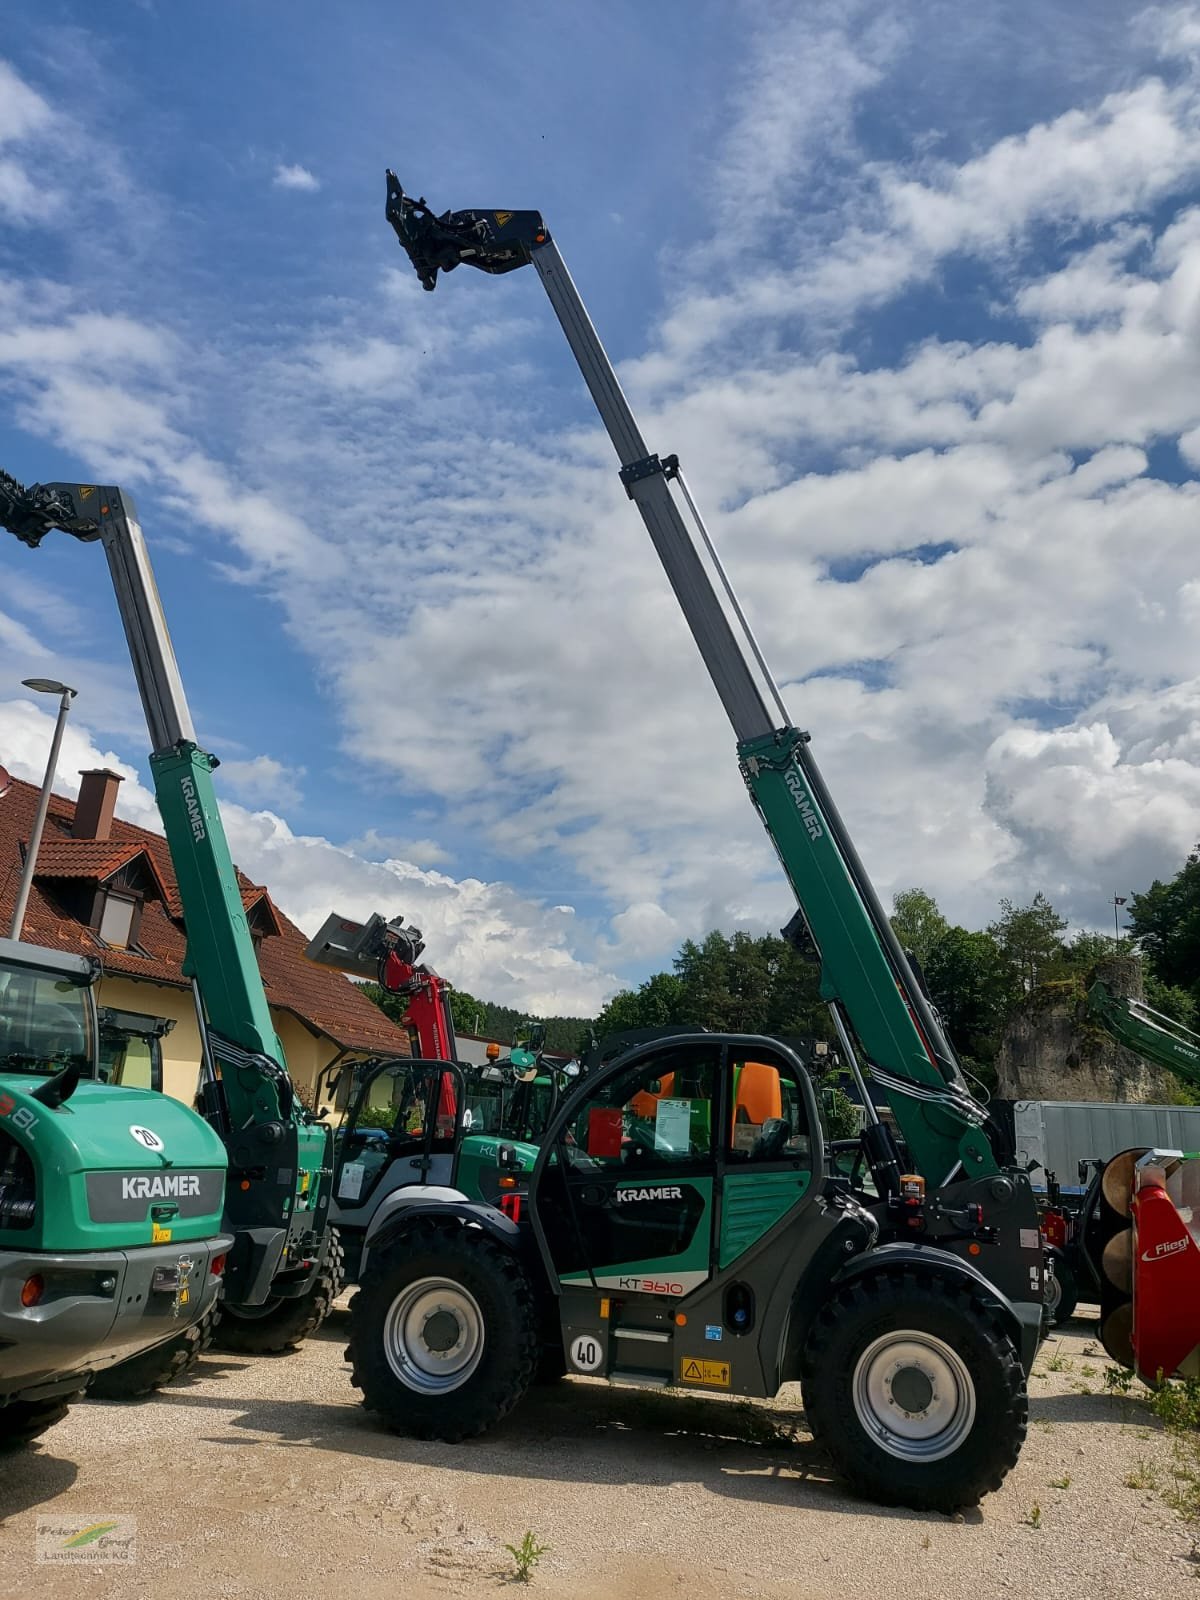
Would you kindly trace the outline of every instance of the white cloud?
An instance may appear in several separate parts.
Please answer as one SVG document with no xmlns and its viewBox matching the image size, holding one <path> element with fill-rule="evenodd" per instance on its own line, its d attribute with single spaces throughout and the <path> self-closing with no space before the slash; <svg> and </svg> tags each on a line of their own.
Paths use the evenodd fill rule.
<svg viewBox="0 0 1200 1600">
<path fill-rule="evenodd" d="M 297 164 L 281 164 L 277 165 L 272 182 L 275 187 L 304 192 L 316 192 L 320 187 L 320 181 L 309 169 Z"/>
<path fill-rule="evenodd" d="M 741 78 L 765 72 L 761 105 L 747 100 L 713 166 L 747 184 L 770 221 L 767 259 L 698 277 L 722 252 L 702 240 L 658 347 L 627 367 L 653 447 L 679 450 L 748 608 L 882 893 L 921 882 L 959 919 L 986 922 L 999 895 L 1048 890 L 1080 920 L 1099 919 L 1108 896 L 1173 870 L 1191 841 L 1197 755 L 1186 734 L 1197 675 L 1196 485 L 1153 476 L 1153 446 L 1176 439 L 1185 461 L 1200 462 L 1200 210 L 1163 211 L 1172 194 L 1195 199 L 1197 88 L 1186 72 L 1134 80 L 948 161 L 925 153 L 864 167 L 854 148 L 858 109 L 884 84 L 900 33 L 883 22 L 861 51 L 824 9 L 811 69 L 831 74 L 832 152 L 802 95 L 784 92 L 804 40 L 789 24 L 775 60 L 765 29 Z M 680 937 L 715 926 L 779 927 L 791 899 L 738 778 L 728 730 L 598 429 L 569 429 L 579 382 L 528 336 L 555 331 L 531 273 L 503 289 L 464 271 L 430 297 L 406 273 L 373 280 L 350 271 L 337 304 L 305 305 L 270 350 L 218 346 L 198 369 L 182 355 L 173 331 L 59 298 L 18 305 L 0 350 L 25 427 L 162 496 L 201 553 L 263 591 L 336 699 L 348 755 L 513 865 L 563 866 L 553 899 L 599 898 L 602 928 L 498 883 L 439 874 L 438 822 L 386 812 L 350 847 L 296 833 L 272 815 L 229 810 L 243 867 L 274 885 L 292 915 L 400 909 L 427 929 L 433 962 L 473 992 L 527 1006 L 554 993 L 563 1008 L 589 1010 L 620 973 L 662 963 Z M 979 304 L 973 337 L 937 338 L 938 317 L 888 330 L 896 353 L 872 365 L 840 323 L 966 253 L 991 268 L 1006 331 L 991 339 Z M 47 631 L 6 599 L 14 653 Z M 76 338 L 110 355 L 102 382 L 74 354 Z M 800 202 L 816 170 L 831 203 L 819 214 Z M 255 758 L 251 782 L 279 779 Z"/>
<path fill-rule="evenodd" d="M 239 867 L 255 882 L 266 883 L 279 907 L 307 933 L 314 933 L 332 909 L 362 919 L 375 910 L 390 918 L 401 913 L 424 930 L 428 961 L 455 984 L 486 997 L 502 995 L 532 1013 L 591 1014 L 597 994 L 617 988 L 617 978 L 602 967 L 580 961 L 566 945 L 568 922 L 558 907 L 544 906 L 504 885 L 423 870 L 403 860 L 370 861 L 323 838 L 295 834 L 280 816 L 223 800 L 220 806 L 231 851 Z M 95 744 L 78 719 L 66 725 L 55 792 L 76 796 L 79 770 L 102 766 L 119 773 L 124 780 L 118 794 L 118 814 L 142 826 L 162 831 L 155 800 L 128 762 Z M 0 763 L 15 777 L 41 785 L 55 719 L 27 700 L 0 702 Z M 275 764 L 262 757 L 259 772 Z M 239 763 L 221 763 L 220 774 Z"/>
<path fill-rule="evenodd" d="M 302 797 L 299 781 L 305 774 L 305 767 L 294 764 L 285 765 L 274 758 L 262 754 L 243 760 L 223 758 L 220 762 L 218 784 L 222 789 L 227 789 L 249 806 L 262 805 L 284 808 L 300 805 Z"/>
</svg>

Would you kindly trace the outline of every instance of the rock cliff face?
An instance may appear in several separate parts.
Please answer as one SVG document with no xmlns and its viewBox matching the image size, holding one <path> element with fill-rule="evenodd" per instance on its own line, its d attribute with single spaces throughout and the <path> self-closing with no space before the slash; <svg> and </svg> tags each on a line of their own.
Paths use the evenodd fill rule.
<svg viewBox="0 0 1200 1600">
<path fill-rule="evenodd" d="M 1098 977 L 1116 994 L 1132 999 L 1144 999 L 1141 963 L 1134 956 L 1115 956 L 1099 962 L 1084 983 L 1047 984 L 1034 991 L 1011 1020 L 997 1059 L 998 1097 L 1015 1100 L 1096 1101 L 1161 1104 L 1173 1102 L 1180 1086 L 1171 1073 L 1151 1065 L 1118 1043 L 1085 1016 L 1082 1001 L 1085 988 Z"/>
</svg>

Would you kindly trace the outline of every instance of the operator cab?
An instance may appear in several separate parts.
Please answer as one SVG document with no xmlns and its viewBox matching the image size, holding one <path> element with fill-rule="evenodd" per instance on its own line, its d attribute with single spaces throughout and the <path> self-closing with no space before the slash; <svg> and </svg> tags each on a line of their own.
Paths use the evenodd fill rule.
<svg viewBox="0 0 1200 1600">
<path fill-rule="evenodd" d="M 0 940 L 0 1072 L 50 1077 L 72 1067 L 86 1077 L 97 1076 L 97 1027 L 93 988 L 99 967 L 88 959 L 11 940 Z"/>
</svg>

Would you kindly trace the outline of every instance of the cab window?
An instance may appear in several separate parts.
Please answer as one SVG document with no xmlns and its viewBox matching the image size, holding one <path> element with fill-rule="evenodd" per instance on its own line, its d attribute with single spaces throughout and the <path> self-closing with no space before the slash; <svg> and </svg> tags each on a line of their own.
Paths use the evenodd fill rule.
<svg viewBox="0 0 1200 1600">
<path fill-rule="evenodd" d="M 791 1065 L 780 1057 L 771 1060 L 733 1059 L 730 1064 L 730 1115 L 725 1160 L 731 1165 L 746 1165 L 775 1161 L 808 1165 L 811 1161 L 811 1133 L 803 1088 Z"/>
<path fill-rule="evenodd" d="M 712 1157 L 718 1058 L 716 1050 L 691 1048 L 658 1053 L 610 1079 L 586 1100 L 564 1135 L 564 1144 L 571 1166 L 603 1170 L 621 1170 L 646 1166 L 669 1167 L 707 1161 Z"/>
</svg>

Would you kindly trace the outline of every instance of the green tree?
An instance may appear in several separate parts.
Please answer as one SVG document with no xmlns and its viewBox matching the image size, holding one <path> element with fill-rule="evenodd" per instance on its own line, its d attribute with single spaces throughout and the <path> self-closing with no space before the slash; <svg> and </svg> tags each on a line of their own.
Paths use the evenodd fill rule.
<svg viewBox="0 0 1200 1600">
<path fill-rule="evenodd" d="M 687 1021 L 718 1031 L 728 1031 L 735 1027 L 736 999 L 730 987 L 730 941 L 715 929 L 698 945 L 692 940 L 684 941 L 674 964 L 682 986 L 681 1006 Z"/>
<path fill-rule="evenodd" d="M 1197 1022 L 1197 1004 L 1194 992 L 1180 986 L 1164 984 L 1150 971 L 1144 971 L 1144 991 L 1147 1004 L 1191 1029 L 1195 1029 Z"/>
<path fill-rule="evenodd" d="M 948 930 L 949 925 L 932 897 L 922 889 L 916 887 L 895 893 L 890 923 L 903 949 L 914 955 L 923 969 L 927 966 L 933 949 Z"/>
<path fill-rule="evenodd" d="M 482 1018 L 483 1007 L 479 1001 L 467 991 L 452 988 L 450 992 L 450 1007 L 452 1018 L 456 1032 L 471 1034 L 482 1031 L 478 1024 Z"/>
<path fill-rule="evenodd" d="M 1196 1001 L 1200 1001 L 1200 850 L 1198 846 L 1172 880 L 1165 883 L 1156 879 L 1145 893 L 1132 895 L 1130 902 L 1129 918 L 1133 934 L 1157 979 L 1164 984 L 1188 991 Z"/>
<path fill-rule="evenodd" d="M 989 1088 L 995 1084 L 993 1064 L 1007 1020 L 1022 991 L 1015 973 L 992 935 L 952 925 L 933 948 L 924 970 L 929 989 L 952 1043 L 968 1065 Z"/>
<path fill-rule="evenodd" d="M 1113 955 L 1113 941 L 1112 936 L 1094 932 L 1080 931 L 1066 944 L 1062 952 L 1062 964 L 1070 971 L 1085 977 L 1096 963 Z"/>
<path fill-rule="evenodd" d="M 591 1025 L 598 1039 L 611 1033 L 632 1029 L 666 1026 L 684 1021 L 681 1008 L 682 984 L 676 974 L 663 972 L 652 975 L 635 990 L 620 991 L 605 1004 Z"/>
<path fill-rule="evenodd" d="M 1025 992 L 1031 991 L 1063 957 L 1062 934 L 1068 924 L 1056 912 L 1040 890 L 1028 907 L 1017 907 L 1008 898 L 1000 901 L 1001 917 L 986 930 L 995 940 L 1004 958 L 1019 979 Z"/>
</svg>

